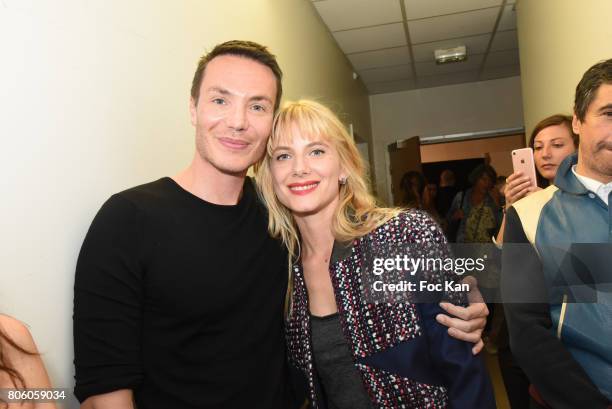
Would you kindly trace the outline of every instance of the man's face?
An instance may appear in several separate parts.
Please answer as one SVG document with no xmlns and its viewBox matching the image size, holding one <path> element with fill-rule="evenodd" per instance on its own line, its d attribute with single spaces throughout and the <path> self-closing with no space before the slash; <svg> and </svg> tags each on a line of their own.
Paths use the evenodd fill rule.
<svg viewBox="0 0 612 409">
<path fill-rule="evenodd" d="M 597 90 L 594 98 L 588 108 L 583 123 L 574 114 L 573 121 L 573 126 L 574 132 L 578 134 L 580 139 L 578 163 L 589 174 L 584 176 L 594 177 L 603 182 L 612 180 L 612 84 L 602 84 Z"/>
<path fill-rule="evenodd" d="M 210 165 L 222 173 L 234 175 L 245 175 L 248 168 L 263 156 L 267 139 L 271 131 L 276 94 L 276 79 L 271 69 L 260 63 L 248 58 L 230 55 L 217 56 L 207 64 L 200 88 L 200 94 L 197 103 L 192 98 L 190 105 L 191 121 L 196 129 L 196 147 L 199 155 L 205 164 Z"/>
</svg>

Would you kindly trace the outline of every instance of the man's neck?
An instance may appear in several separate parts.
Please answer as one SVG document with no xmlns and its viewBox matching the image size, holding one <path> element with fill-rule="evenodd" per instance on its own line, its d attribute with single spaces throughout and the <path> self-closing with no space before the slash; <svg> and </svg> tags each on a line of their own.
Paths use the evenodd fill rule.
<svg viewBox="0 0 612 409">
<path fill-rule="evenodd" d="M 241 197 L 247 170 L 239 174 L 230 174 L 224 173 L 207 162 L 202 160 L 196 151 L 196 153 L 190 165 L 178 174 L 172 177 L 174 181 L 187 191 L 207 202 L 220 205 L 236 205 Z"/>
<path fill-rule="evenodd" d="M 612 182 L 612 175 L 604 175 L 594 171 L 586 166 L 584 166 L 584 161 L 578 160 L 578 162 L 575 169 L 576 173 L 582 176 L 595 180 L 604 184 L 608 184 L 608 183 Z"/>
</svg>

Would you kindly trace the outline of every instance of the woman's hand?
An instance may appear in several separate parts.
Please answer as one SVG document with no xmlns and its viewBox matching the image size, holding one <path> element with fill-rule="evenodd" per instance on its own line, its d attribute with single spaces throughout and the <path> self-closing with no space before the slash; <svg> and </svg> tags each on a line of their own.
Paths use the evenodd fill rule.
<svg viewBox="0 0 612 409">
<path fill-rule="evenodd" d="M 506 208 L 508 208 L 515 202 L 528 195 L 529 194 L 541 189 L 539 187 L 532 185 L 530 179 L 521 172 L 520 171 L 511 174 L 506 180 L 506 185 L 504 190 L 506 203 Z"/>
<path fill-rule="evenodd" d="M 486 318 L 489 313 L 488 309 L 477 286 L 477 282 L 474 277 L 468 276 L 462 282 L 470 285 L 470 290 L 468 294 L 469 306 L 465 307 L 458 306 L 447 302 L 440 303 L 440 307 L 446 311 L 450 316 L 443 314 L 438 314 L 435 319 L 441 324 L 449 327 L 448 332 L 451 337 L 476 344 L 472 349 L 474 355 L 478 354 L 482 349 L 484 345 L 481 336 L 486 323 Z"/>
</svg>

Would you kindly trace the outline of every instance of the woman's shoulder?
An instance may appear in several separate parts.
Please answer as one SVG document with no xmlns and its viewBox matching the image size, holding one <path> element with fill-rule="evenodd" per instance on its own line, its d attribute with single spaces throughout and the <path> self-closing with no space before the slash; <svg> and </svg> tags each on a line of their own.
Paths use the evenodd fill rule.
<svg viewBox="0 0 612 409">
<path fill-rule="evenodd" d="M 24 387 L 33 388 L 50 388 L 51 384 L 43 362 L 38 352 L 32 336 L 26 325 L 20 321 L 12 317 L 0 314 L 0 328 L 3 336 L 0 336 L 0 346 L 3 356 L 3 364 L 8 364 L 13 374 L 18 374 L 18 378 L 25 383 Z M 0 371 L 0 387 L 14 387 L 16 380 L 5 371 Z M 50 404 L 49 408 L 54 408 L 56 405 Z"/>
<path fill-rule="evenodd" d="M 436 223 L 429 214 L 422 210 L 416 209 L 407 209 L 401 211 L 395 216 L 391 218 L 369 234 L 375 238 L 387 242 L 411 242 L 415 243 L 428 242 L 445 242 L 444 237 Z"/>
<path fill-rule="evenodd" d="M 36 348 L 34 341 L 30 332 L 26 325 L 17 319 L 7 315 L 0 314 L 0 330 L 8 339 L 0 336 L 0 341 L 3 347 L 8 346 L 7 352 L 15 348 L 11 344 L 11 342 L 28 351 L 34 352 Z"/>
</svg>

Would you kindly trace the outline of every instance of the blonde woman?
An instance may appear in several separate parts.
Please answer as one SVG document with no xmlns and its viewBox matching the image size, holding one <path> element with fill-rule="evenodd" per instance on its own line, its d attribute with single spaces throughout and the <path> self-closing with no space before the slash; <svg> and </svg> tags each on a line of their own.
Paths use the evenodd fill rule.
<svg viewBox="0 0 612 409">
<path fill-rule="evenodd" d="M 377 304 L 366 301 L 360 288 L 363 284 L 359 270 L 363 263 L 367 246 L 383 249 L 388 246 L 416 243 L 444 244 L 444 236 L 434 222 L 424 213 L 417 210 L 404 211 L 377 207 L 367 188 L 364 167 L 356 147 L 342 124 L 330 110 L 319 103 L 305 100 L 287 104 L 277 115 L 265 157 L 258 167 L 256 177 L 261 195 L 269 210 L 269 232 L 276 237 L 280 237 L 289 250 L 292 263 L 288 301 L 287 336 L 289 359 L 306 377 L 312 407 L 342 409 L 381 408 L 495 408 L 490 384 L 481 360 L 472 355 L 472 344 L 451 338 L 445 328 L 434 319 L 443 310 L 436 304 L 388 303 Z"/>
</svg>

